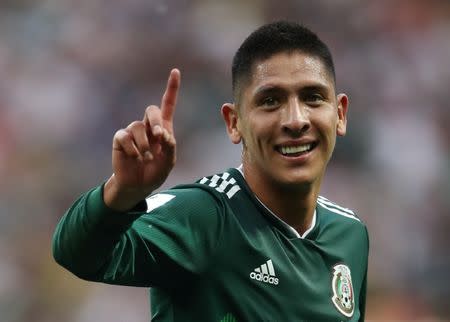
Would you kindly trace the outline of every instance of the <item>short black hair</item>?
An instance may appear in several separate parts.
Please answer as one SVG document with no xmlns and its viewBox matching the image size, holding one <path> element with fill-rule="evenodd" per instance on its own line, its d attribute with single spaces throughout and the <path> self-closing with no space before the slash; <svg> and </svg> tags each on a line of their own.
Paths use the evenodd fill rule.
<svg viewBox="0 0 450 322">
<path fill-rule="evenodd" d="M 248 36 L 241 45 L 234 56 L 232 64 L 232 90 L 236 101 L 239 97 L 239 92 L 241 88 L 241 84 L 248 79 L 256 62 L 267 59 L 277 53 L 297 51 L 319 58 L 328 70 L 334 82 L 336 77 L 332 56 L 328 47 L 314 32 L 302 25 L 294 22 L 282 21 L 278 21 L 261 26 Z"/>
</svg>

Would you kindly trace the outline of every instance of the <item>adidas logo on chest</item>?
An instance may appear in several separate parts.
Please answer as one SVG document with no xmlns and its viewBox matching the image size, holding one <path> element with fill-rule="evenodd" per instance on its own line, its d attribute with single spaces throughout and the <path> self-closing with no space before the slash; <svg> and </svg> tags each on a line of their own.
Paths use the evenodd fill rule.
<svg viewBox="0 0 450 322">
<path fill-rule="evenodd" d="M 279 279 L 276 276 L 272 260 L 269 259 L 269 260 L 260 266 L 254 269 L 249 275 L 251 279 L 265 283 L 276 285 L 280 284 L 279 283 Z"/>
</svg>

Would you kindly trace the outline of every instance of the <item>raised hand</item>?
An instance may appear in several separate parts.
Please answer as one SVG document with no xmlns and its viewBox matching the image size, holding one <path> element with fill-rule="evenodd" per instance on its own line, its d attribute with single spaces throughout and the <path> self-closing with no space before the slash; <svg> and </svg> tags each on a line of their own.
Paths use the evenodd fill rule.
<svg viewBox="0 0 450 322">
<path fill-rule="evenodd" d="M 104 200 L 106 205 L 115 210 L 125 211 L 130 209 L 156 189 L 166 180 L 176 161 L 176 143 L 173 128 L 173 120 L 180 83 L 180 73 L 178 69 L 173 69 L 170 74 L 160 107 L 153 105 L 147 107 L 143 120 L 133 122 L 125 128 L 116 132 L 113 139 L 112 156 L 113 175 L 106 183 L 104 189 Z"/>
</svg>

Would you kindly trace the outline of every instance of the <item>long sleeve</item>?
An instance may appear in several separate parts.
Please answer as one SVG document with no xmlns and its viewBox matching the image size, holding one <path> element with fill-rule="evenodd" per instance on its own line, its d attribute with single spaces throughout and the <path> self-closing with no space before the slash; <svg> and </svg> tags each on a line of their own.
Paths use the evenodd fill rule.
<svg viewBox="0 0 450 322">
<path fill-rule="evenodd" d="M 142 212 L 118 213 L 108 208 L 104 203 L 102 197 L 102 187 L 98 187 L 81 196 L 65 214 L 57 226 L 53 239 L 53 252 L 55 260 L 61 265 L 79 277 L 88 280 L 115 284 L 139 286 L 158 286 L 169 287 L 177 281 L 172 276 L 182 278 L 186 274 L 194 274 L 204 269 L 215 250 L 221 228 L 221 223 L 217 201 L 206 192 L 200 189 L 178 189 L 170 190 L 165 194 L 158 194 L 148 199 L 149 213 L 146 208 Z"/>
<path fill-rule="evenodd" d="M 116 245 L 120 242 L 121 238 L 138 216 L 138 214 L 129 214 L 116 212 L 108 208 L 104 203 L 102 198 L 103 188 L 104 187 L 100 186 L 85 193 L 72 205 L 64 215 L 57 226 L 53 238 L 53 254 L 56 261 L 62 266 L 81 278 L 89 280 L 100 280 L 98 273 L 110 258 Z"/>
</svg>

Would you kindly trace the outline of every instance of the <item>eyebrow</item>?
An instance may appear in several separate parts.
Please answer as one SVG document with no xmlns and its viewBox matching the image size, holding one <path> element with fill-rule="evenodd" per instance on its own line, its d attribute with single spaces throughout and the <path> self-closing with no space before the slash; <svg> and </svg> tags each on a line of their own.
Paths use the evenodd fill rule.
<svg viewBox="0 0 450 322">
<path fill-rule="evenodd" d="M 254 96 L 258 96 L 264 93 L 278 91 L 284 89 L 280 86 L 275 85 L 267 84 L 269 85 L 264 85 L 258 88 L 254 91 Z"/>
<path fill-rule="evenodd" d="M 273 84 L 266 84 L 261 86 L 254 91 L 254 96 L 258 96 L 264 93 L 270 92 L 283 91 L 284 91 L 284 87 L 279 85 Z M 303 92 L 305 91 L 308 92 L 316 91 L 323 92 L 329 92 L 330 88 L 327 86 L 323 84 L 315 82 L 315 83 L 308 85 L 300 87 L 299 90 Z"/>
<path fill-rule="evenodd" d="M 327 92 L 331 89 L 330 88 L 324 85 L 320 84 L 314 84 L 316 85 L 311 85 L 303 87 L 301 90 L 301 91 L 310 92 Z"/>
</svg>

